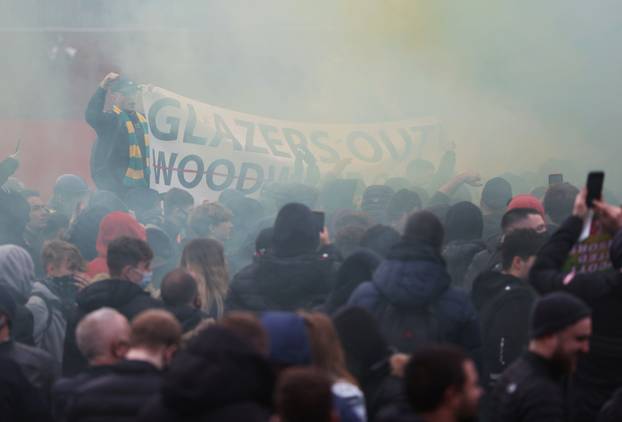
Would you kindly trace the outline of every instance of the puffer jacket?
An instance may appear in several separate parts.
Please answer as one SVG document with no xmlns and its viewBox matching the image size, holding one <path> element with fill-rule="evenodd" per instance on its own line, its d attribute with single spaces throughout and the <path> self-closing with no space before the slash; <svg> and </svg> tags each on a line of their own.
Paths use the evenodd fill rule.
<svg viewBox="0 0 622 422">
<path fill-rule="evenodd" d="M 176 356 L 164 378 L 159 396 L 144 409 L 137 421 L 162 422 L 182 421 L 191 422 L 226 422 L 230 421 L 267 422 L 270 418 L 270 410 L 275 382 L 274 373 L 267 359 L 256 352 L 251 345 L 222 327 L 214 326 L 208 328 L 191 341 L 186 349 Z"/>
<path fill-rule="evenodd" d="M 361 285 L 353 292 L 348 304 L 365 308 L 379 321 L 383 318 L 387 305 L 391 305 L 398 313 L 406 313 L 427 307 L 432 308 L 438 323 L 437 329 L 440 340 L 452 343 L 462 347 L 472 355 L 476 362 L 480 362 L 481 342 L 477 315 L 466 293 L 451 287 L 451 278 L 447 272 L 442 257 L 430 246 L 423 243 L 402 241 L 393 248 L 386 259 L 382 262 L 376 271 L 372 280 Z"/>
<path fill-rule="evenodd" d="M 264 311 L 269 310 L 294 311 L 301 308 L 308 309 L 324 303 L 333 285 L 336 274 L 336 262 L 329 254 L 317 253 L 310 253 L 291 257 L 280 257 L 270 254 L 260 257 L 252 264 L 240 271 L 234 278 L 231 284 L 227 300 L 227 310 L 233 310 Z"/>
</svg>

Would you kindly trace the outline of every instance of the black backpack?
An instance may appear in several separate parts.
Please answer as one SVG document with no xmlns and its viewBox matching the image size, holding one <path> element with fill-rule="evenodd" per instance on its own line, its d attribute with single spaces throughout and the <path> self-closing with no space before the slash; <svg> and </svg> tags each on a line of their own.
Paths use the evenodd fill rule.
<svg viewBox="0 0 622 422">
<path fill-rule="evenodd" d="M 490 387 L 509 365 L 519 357 L 525 349 L 529 340 L 529 317 L 536 295 L 532 290 L 525 286 L 513 286 L 507 285 L 504 290 L 492 298 L 489 303 L 485 305 L 480 313 L 481 334 L 483 347 L 484 387 Z"/>
<path fill-rule="evenodd" d="M 411 353 L 418 349 L 425 344 L 443 342 L 438 316 L 438 310 L 436 304 L 433 303 L 423 307 L 417 308 L 412 308 L 398 307 L 389 302 L 376 287 L 376 289 L 382 297 L 381 302 L 375 313 L 376 318 L 378 322 L 380 331 L 390 346 L 403 353 Z"/>
</svg>

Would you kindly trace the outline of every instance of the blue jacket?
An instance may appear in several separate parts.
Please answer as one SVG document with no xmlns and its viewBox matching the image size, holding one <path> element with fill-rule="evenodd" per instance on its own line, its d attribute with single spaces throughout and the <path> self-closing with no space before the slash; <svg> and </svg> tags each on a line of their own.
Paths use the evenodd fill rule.
<svg viewBox="0 0 622 422">
<path fill-rule="evenodd" d="M 379 320 L 389 303 L 398 312 L 408 312 L 428 307 L 436 314 L 440 341 L 448 342 L 463 347 L 478 363 L 481 344 L 479 325 L 476 312 L 465 291 L 450 287 L 451 280 L 441 256 L 430 246 L 423 243 L 403 242 L 396 244 L 387 257 L 379 266 L 370 282 L 365 282 L 354 291 L 348 303 L 350 305 L 363 307 L 372 313 Z"/>
</svg>

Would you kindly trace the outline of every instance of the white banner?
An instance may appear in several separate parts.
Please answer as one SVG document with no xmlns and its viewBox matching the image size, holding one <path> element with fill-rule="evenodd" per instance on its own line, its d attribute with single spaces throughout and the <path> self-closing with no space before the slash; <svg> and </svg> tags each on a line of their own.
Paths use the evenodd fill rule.
<svg viewBox="0 0 622 422">
<path fill-rule="evenodd" d="M 152 169 L 151 186 L 162 193 L 175 186 L 190 191 L 197 200 L 214 199 L 225 189 L 236 189 L 250 195 L 258 193 L 264 184 L 274 181 L 294 181 L 296 170 L 301 168 L 302 157 L 312 155 L 321 174 L 328 172 L 344 160 L 349 160 L 343 173 L 343 177 L 362 178 L 367 183 L 380 183 L 390 177 L 405 176 L 405 169 L 410 161 L 419 157 L 421 148 L 437 140 L 439 129 L 437 118 L 426 118 L 374 124 L 321 124 L 285 121 L 237 112 L 190 99 L 159 88 L 143 90 L 143 105 L 150 129 Z"/>
</svg>

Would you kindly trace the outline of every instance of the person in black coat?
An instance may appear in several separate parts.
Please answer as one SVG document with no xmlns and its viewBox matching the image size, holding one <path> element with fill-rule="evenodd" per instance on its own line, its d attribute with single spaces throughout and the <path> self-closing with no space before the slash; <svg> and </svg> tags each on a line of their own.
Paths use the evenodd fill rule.
<svg viewBox="0 0 622 422">
<path fill-rule="evenodd" d="M 52 412 L 58 422 L 65 421 L 67 405 L 71 402 L 80 388 L 87 383 L 96 378 L 112 373 L 115 364 L 119 363 L 125 356 L 129 348 L 130 338 L 130 329 L 127 319 L 117 311 L 109 308 L 102 308 L 89 314 L 80 321 L 76 330 L 76 338 L 80 351 L 88 361 L 89 367 L 74 377 L 63 378 L 56 382 L 52 390 Z"/>
<path fill-rule="evenodd" d="M 371 280 L 374 272 L 382 260 L 377 254 L 362 247 L 355 251 L 343 262 L 338 271 L 335 285 L 325 303 L 319 310 L 331 314 L 335 312 L 347 303 L 352 293 L 361 283 Z"/>
<path fill-rule="evenodd" d="M 506 212 L 503 216 L 501 223 L 501 234 L 486 241 L 486 248 L 475 255 L 464 276 L 464 284 L 468 291 L 470 290 L 475 279 L 480 275 L 488 271 L 500 271 L 502 258 L 501 255 L 501 244 L 503 239 L 507 234 L 516 229 L 532 229 L 539 233 L 546 233 L 547 227 L 544 218 L 537 210 L 529 208 L 515 208 Z"/>
<path fill-rule="evenodd" d="M 201 332 L 191 340 L 187 348 L 176 357 L 164 379 L 160 393 L 143 411 L 138 420 L 147 422 L 171 422 L 175 421 L 192 422 L 227 422 L 231 421 L 266 422 L 270 419 L 272 396 L 275 384 L 275 375 L 269 362 L 247 341 L 222 326 L 214 325 Z"/>
<path fill-rule="evenodd" d="M 134 421 L 143 407 L 159 392 L 162 381 L 162 372 L 171 362 L 181 342 L 181 326 L 171 314 L 163 310 L 151 310 L 143 312 L 131 322 L 130 348 L 125 359 L 113 366 L 108 374 L 94 379 L 82 385 L 76 390 L 74 398 L 69 404 L 67 412 L 67 421 L 72 422 L 109 421 L 119 422 Z"/>
<path fill-rule="evenodd" d="M 491 238 L 500 234 L 501 220 L 508 204 L 512 198 L 512 188 L 508 181 L 500 177 L 496 177 L 488 180 L 482 191 L 480 204 L 483 214 L 483 239 L 486 241 Z"/>
<path fill-rule="evenodd" d="M 151 297 L 143 288 L 149 280 L 150 274 L 149 269 L 153 254 L 147 243 L 143 240 L 127 237 L 121 237 L 111 242 L 108 247 L 107 264 L 112 278 L 94 283 L 80 291 L 76 299 L 78 307 L 76 316 L 68 322 L 63 363 L 63 375 L 73 375 L 86 367 L 86 362 L 77 347 L 75 339 L 75 329 L 80 320 L 87 314 L 100 308 L 107 307 L 117 310 L 130 321 L 137 315 L 145 310 L 164 307 L 162 302 Z"/>
<path fill-rule="evenodd" d="M 162 281 L 161 290 L 161 296 L 166 309 L 175 316 L 182 326 L 182 331 L 185 333 L 194 329 L 203 319 L 207 318 L 207 314 L 202 311 L 200 301 L 198 297 L 198 290 L 197 283 L 191 274 L 181 269 L 175 269 L 167 274 Z"/>
<path fill-rule="evenodd" d="M 610 249 L 611 261 L 615 269 L 590 273 L 566 273 L 563 268 L 570 252 L 582 232 L 583 218 L 587 212 L 585 204 L 585 191 L 577 196 L 572 217 L 568 218 L 540 251 L 530 275 L 530 283 L 541 294 L 557 291 L 566 291 L 582 299 L 594 309 L 593 319 L 594 331 L 590 353 L 580 360 L 573 382 L 573 418 L 577 421 L 595 420 L 599 410 L 617 388 L 622 387 L 622 327 L 619 322 L 622 318 L 622 274 L 619 270 L 622 266 L 622 221 L 618 218 L 610 229 L 618 232 Z M 620 214 L 620 208 L 600 203 L 596 206 L 602 221 L 608 221 L 610 215 Z"/>
<path fill-rule="evenodd" d="M 361 284 L 353 293 L 347 305 L 364 307 L 373 314 L 383 330 L 394 329 L 385 332 L 391 345 L 398 348 L 400 352 L 411 353 L 418 344 L 429 342 L 449 342 L 462 347 L 472 355 L 475 361 L 479 362 L 481 342 L 477 315 L 466 293 L 451 287 L 451 280 L 440 252 L 444 235 L 444 230 L 438 218 L 428 211 L 421 211 L 412 215 L 409 219 L 401 242 L 394 247 L 375 272 L 372 281 Z M 401 326 L 403 319 L 412 315 L 427 315 L 429 331 L 425 333 L 413 333 L 411 328 Z"/>
<path fill-rule="evenodd" d="M 461 288 L 465 287 L 464 278 L 465 274 L 475 255 L 486 248 L 486 244 L 482 241 L 483 223 L 483 218 L 480 209 L 472 203 L 464 201 L 451 206 L 447 212 L 445 219 L 446 240 L 446 244 L 443 250 L 443 257 L 447 264 L 447 270 L 452 279 L 452 286 Z"/>
<path fill-rule="evenodd" d="M 230 286 L 227 301 L 227 309 L 234 310 L 265 311 L 270 310 L 294 311 L 302 308 L 309 309 L 324 302 L 333 285 L 336 272 L 336 261 L 331 253 L 319 249 L 321 228 L 317 225 L 310 209 L 303 204 L 291 203 L 283 207 L 277 216 L 274 226 L 272 250 L 256 259 L 253 263 L 236 274 Z"/>
<path fill-rule="evenodd" d="M 11 330 L 16 314 L 16 303 L 6 287 L 0 284 L 0 358 L 10 360 L 16 363 L 30 383 L 38 392 L 41 398 L 45 401 L 46 405 L 49 404 L 52 385 L 59 375 L 60 371 L 59 365 L 50 354 L 40 349 L 17 342 L 11 338 Z"/>
<path fill-rule="evenodd" d="M 357 379 L 364 394 L 368 420 L 374 420 L 378 414 L 390 411 L 396 406 L 406 405 L 405 398 L 402 392 L 401 379 L 394 374 L 391 361 L 394 351 L 389 347 L 372 315 L 364 309 L 359 307 L 348 306 L 341 309 L 332 317 L 334 325 L 344 350 L 348 371 Z"/>
<path fill-rule="evenodd" d="M 53 419 L 39 393 L 29 382 L 20 369 L 19 365 L 9 359 L 4 358 L 0 358 L 0 414 L 3 420 L 10 421 L 35 422 L 52 422 Z"/>
<path fill-rule="evenodd" d="M 540 298 L 533 309 L 530 320 L 530 338 L 529 349 L 502 374 L 491 393 L 489 422 L 560 422 L 568 420 L 567 407 L 569 403 L 566 388 L 568 376 L 575 370 L 579 356 L 588 352 L 591 329 L 590 309 L 583 301 L 567 293 L 557 292 Z"/>
<path fill-rule="evenodd" d="M 504 292 L 515 288 L 526 289 L 533 293 L 534 300 L 537 295 L 528 282 L 530 271 L 535 261 L 536 255 L 545 241 L 545 235 L 530 229 L 517 229 L 508 234 L 505 238 L 501 249 L 502 261 L 502 271 L 489 271 L 482 274 L 475 280 L 471 293 L 471 299 L 477 311 L 481 311 Z"/>
</svg>

